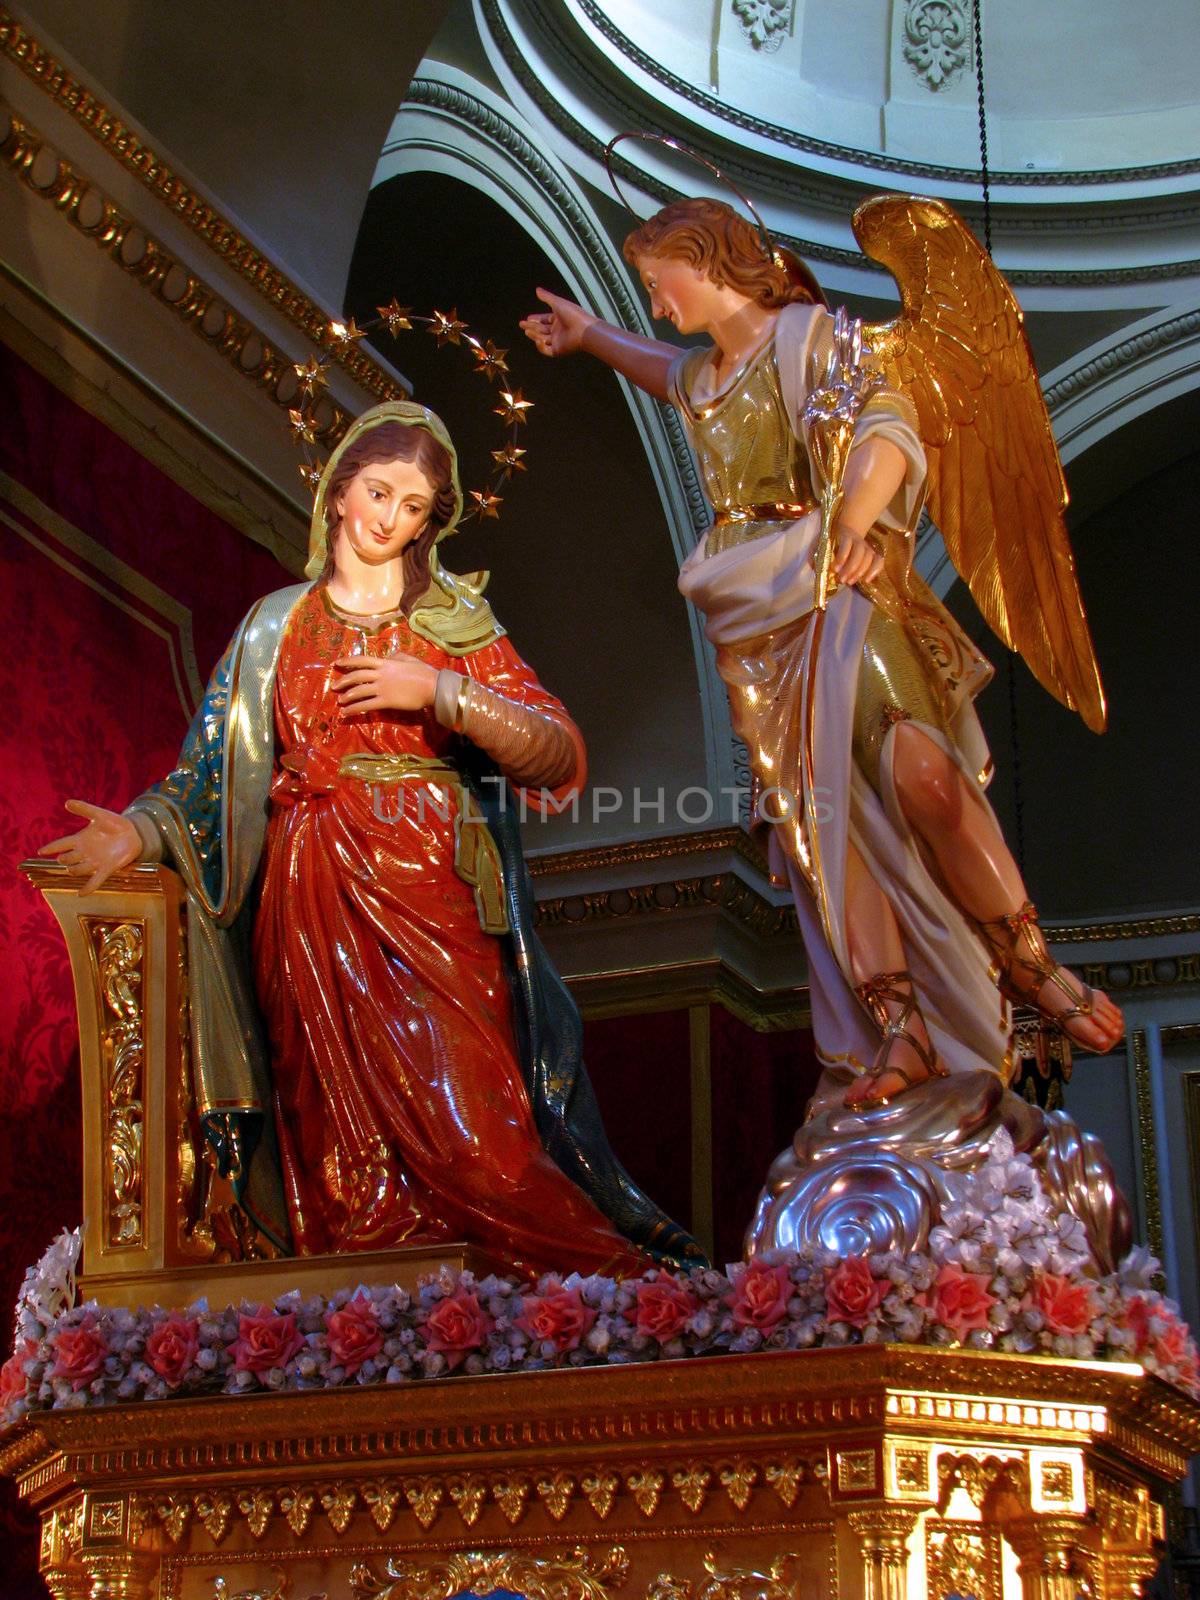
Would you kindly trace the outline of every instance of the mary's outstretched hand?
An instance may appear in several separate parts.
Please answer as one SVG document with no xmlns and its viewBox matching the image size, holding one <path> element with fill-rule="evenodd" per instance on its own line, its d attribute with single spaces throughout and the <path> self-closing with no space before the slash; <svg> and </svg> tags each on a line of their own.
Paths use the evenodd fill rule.
<svg viewBox="0 0 1200 1600">
<path fill-rule="evenodd" d="M 65 809 L 88 820 L 86 826 L 76 833 L 59 838 L 40 847 L 38 855 L 55 857 L 59 863 L 76 872 L 86 872 L 90 875 L 79 891 L 88 894 L 101 887 L 111 874 L 135 862 L 141 853 L 142 843 L 136 827 L 126 816 L 79 800 L 68 800 Z"/>
<path fill-rule="evenodd" d="M 594 315 L 570 300 L 539 287 L 536 291 L 537 297 L 550 309 L 546 312 L 533 313 L 521 320 L 520 327 L 544 356 L 560 356 L 580 350 L 586 329 L 598 319 Z"/>
</svg>

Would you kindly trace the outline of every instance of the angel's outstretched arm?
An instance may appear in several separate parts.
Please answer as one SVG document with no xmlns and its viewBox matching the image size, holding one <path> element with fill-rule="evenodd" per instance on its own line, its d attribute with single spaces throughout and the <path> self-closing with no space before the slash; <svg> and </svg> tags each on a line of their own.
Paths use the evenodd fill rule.
<svg viewBox="0 0 1200 1600">
<path fill-rule="evenodd" d="M 558 356 L 581 350 L 593 355 L 658 400 L 665 402 L 668 398 L 668 373 L 680 351 L 674 346 L 612 325 L 572 301 L 539 288 L 536 294 L 550 310 L 532 314 L 522 320 L 520 326 L 543 355 Z"/>
</svg>

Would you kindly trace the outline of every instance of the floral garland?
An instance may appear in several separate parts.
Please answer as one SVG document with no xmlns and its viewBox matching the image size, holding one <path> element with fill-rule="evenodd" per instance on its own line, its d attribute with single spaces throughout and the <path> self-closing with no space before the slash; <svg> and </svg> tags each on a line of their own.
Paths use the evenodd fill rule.
<svg viewBox="0 0 1200 1600">
<path fill-rule="evenodd" d="M 202 1394 L 325 1389 L 344 1385 L 420 1381 L 457 1373 L 508 1372 L 846 1345 L 900 1343 L 1089 1359 L 1135 1360 L 1200 1400 L 1200 1355 L 1176 1305 L 1150 1287 L 1159 1264 L 1139 1248 L 1112 1275 L 1096 1276 L 1079 1220 L 1055 1213 L 1027 1156 L 1015 1153 L 1007 1134 L 996 1135 L 988 1160 L 931 1234 L 927 1253 L 885 1253 L 842 1260 L 826 1251 L 772 1253 L 722 1271 L 652 1271 L 633 1279 L 546 1275 L 532 1285 L 507 1276 L 481 1278 L 446 1267 L 422 1282 L 415 1297 L 395 1286 L 344 1290 L 328 1297 L 292 1291 L 269 1305 L 210 1310 L 203 1300 L 184 1311 L 65 1305 L 78 1252 L 78 1234 L 63 1234 L 26 1278 L 18 1306 L 16 1349 L 0 1373 L 0 1420 L 8 1424 L 27 1411 Z"/>
</svg>

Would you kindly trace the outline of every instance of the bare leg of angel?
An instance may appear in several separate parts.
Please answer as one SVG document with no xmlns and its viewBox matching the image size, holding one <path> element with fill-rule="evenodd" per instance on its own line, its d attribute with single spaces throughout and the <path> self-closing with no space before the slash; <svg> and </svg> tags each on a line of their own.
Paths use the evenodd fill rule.
<svg viewBox="0 0 1200 1600">
<path fill-rule="evenodd" d="M 978 792 L 944 751 L 915 726 L 903 723 L 895 729 L 894 772 L 897 793 L 906 818 L 931 851 L 948 890 L 964 912 L 978 923 L 996 958 L 1009 993 L 1061 1025 L 1074 1044 L 1085 1050 L 1106 1051 L 1120 1039 L 1124 1027 L 1121 1012 L 1101 991 L 1093 991 L 1050 957 L 1019 870 L 990 810 Z"/>
<path fill-rule="evenodd" d="M 884 1036 L 871 1068 L 855 1080 L 846 1097 L 847 1107 L 868 1108 L 886 1103 L 889 1099 L 940 1071 L 906 967 L 903 942 L 894 909 L 854 845 L 848 842 L 846 859 L 845 920 L 849 960 L 856 986 L 855 991 Z"/>
</svg>

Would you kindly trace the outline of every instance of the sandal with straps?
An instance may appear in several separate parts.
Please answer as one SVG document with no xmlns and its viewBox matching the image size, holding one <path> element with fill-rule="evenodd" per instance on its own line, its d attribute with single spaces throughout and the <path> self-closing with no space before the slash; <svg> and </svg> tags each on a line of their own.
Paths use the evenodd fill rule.
<svg viewBox="0 0 1200 1600">
<path fill-rule="evenodd" d="M 1077 989 L 1062 974 L 1062 967 L 1051 957 L 1034 903 L 1028 900 L 1015 912 L 980 924 L 981 930 L 999 968 L 998 986 L 1002 994 L 1015 1003 L 1030 1007 L 1071 1037 L 1067 1025 L 1076 1018 L 1091 1019 L 1094 1013 L 1094 992 L 1082 979 L 1076 979 Z M 1038 999 L 1046 983 L 1052 983 L 1071 1003 L 1067 1009 L 1055 1012 Z M 1019 967 L 1029 978 L 1018 980 L 1013 971 Z M 1027 953 L 1018 951 L 1017 946 L 1023 938 Z"/>
<path fill-rule="evenodd" d="M 866 1009 L 882 1034 L 881 1052 L 864 1077 L 877 1082 L 890 1073 L 901 1079 L 903 1087 L 890 1094 L 875 1093 L 846 1103 L 847 1109 L 858 1112 L 884 1107 L 905 1091 L 917 1087 L 931 1078 L 949 1076 L 948 1069 L 941 1063 L 931 1042 L 924 1044 L 907 1027 L 913 1017 L 921 1018 L 910 971 L 902 970 L 877 975 L 855 987 L 854 992 Z M 893 1047 L 899 1040 L 908 1044 L 926 1069 L 921 1077 L 890 1060 Z M 892 1017 L 887 1008 L 889 1003 L 900 1005 L 898 1016 Z"/>
</svg>

